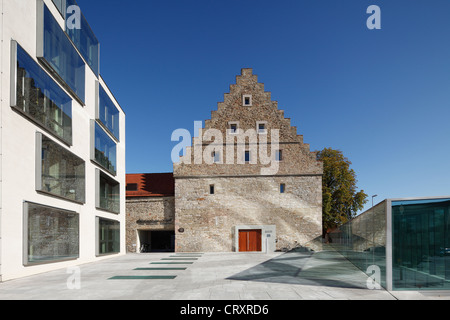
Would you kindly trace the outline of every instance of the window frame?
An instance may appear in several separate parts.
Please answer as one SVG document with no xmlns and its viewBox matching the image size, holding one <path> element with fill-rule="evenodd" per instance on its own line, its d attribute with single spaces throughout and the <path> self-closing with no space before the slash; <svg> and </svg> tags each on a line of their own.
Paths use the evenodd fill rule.
<svg viewBox="0 0 450 320">
<path fill-rule="evenodd" d="M 121 253 L 121 225 L 120 221 L 112 219 L 104 218 L 105 217 L 96 216 L 95 219 L 95 254 L 97 257 L 102 256 L 117 254 Z M 118 247 L 118 251 L 104 252 L 100 252 L 101 245 L 101 241 L 105 241 L 107 244 L 110 240 L 101 240 L 100 233 L 101 221 L 99 220 L 101 220 L 113 223 L 114 225 L 118 226 L 117 231 L 118 229 L 118 243 L 116 244 Z"/>
<path fill-rule="evenodd" d="M 11 40 L 10 92 L 10 106 L 16 111 L 57 139 L 67 145 L 72 147 L 73 141 L 73 123 L 72 119 L 73 101 L 69 94 L 67 94 L 55 80 L 39 65 L 17 41 Z M 49 91 L 49 89 L 43 88 L 38 88 L 44 90 L 43 95 L 57 106 L 63 116 L 68 114 L 70 121 L 69 132 L 63 130 L 63 134 L 61 135 L 41 121 L 22 109 L 18 104 L 18 69 L 19 58 L 18 57 L 20 49 L 25 58 L 30 60 L 27 62 L 35 64 L 30 68 L 38 68 L 36 72 L 40 72 L 41 79 L 30 78 L 37 82 L 48 82 L 50 87 L 55 86 L 50 90 L 55 91 L 61 91 L 58 93 L 71 101 L 66 102 L 68 105 L 64 107 L 59 105 L 45 95 L 45 91 Z"/>
<path fill-rule="evenodd" d="M 79 204 L 86 204 L 86 163 L 84 160 L 65 148 L 40 132 L 36 132 L 35 151 L 35 188 L 37 192 L 54 197 Z M 43 168 L 43 141 L 44 137 L 50 141 L 59 149 L 63 152 L 72 157 L 83 164 L 82 171 L 83 169 L 83 182 L 82 180 L 83 188 L 82 195 L 81 199 L 72 199 L 67 197 L 44 189 Z"/>
<path fill-rule="evenodd" d="M 243 94 L 242 97 L 242 106 L 247 106 L 245 107 L 252 106 L 253 101 L 252 100 L 252 95 L 250 94 Z M 247 99 L 249 99 L 249 103 L 247 105 L 246 100 Z"/>
<path fill-rule="evenodd" d="M 108 92 L 100 82 L 96 79 L 95 90 L 95 117 L 105 130 L 113 137 L 116 142 L 120 142 L 120 111 L 119 109 L 109 95 Z M 108 122 L 108 118 L 110 115 L 113 119 L 112 127 Z M 106 104 L 102 103 L 102 97 L 106 98 Z M 110 108 L 107 106 L 114 108 L 113 113 L 109 112 Z M 107 113 L 108 116 L 102 117 L 102 113 Z M 100 112 L 102 108 L 105 112 Z M 104 105 L 104 107 L 101 106 Z M 117 116 L 117 118 L 114 117 Z"/>
<path fill-rule="evenodd" d="M 91 119 L 90 130 L 90 140 L 91 147 L 90 145 L 91 152 L 90 157 L 91 161 L 112 175 L 117 177 L 117 143 L 104 129 L 97 121 Z M 103 133 L 105 137 L 111 141 L 114 145 L 114 164 L 110 163 L 113 165 L 113 169 L 109 168 L 103 164 L 96 157 L 96 136 L 97 128 L 99 129 L 98 131 Z M 109 157 L 106 158 L 109 160 Z"/>
<path fill-rule="evenodd" d="M 95 184 L 95 199 L 96 209 L 97 209 L 109 212 L 115 214 L 120 214 L 120 182 L 117 181 L 101 170 L 97 168 L 96 167 Z M 117 199 L 117 203 L 112 205 L 118 206 L 117 207 L 117 211 L 115 211 L 106 207 L 102 207 L 101 196 L 101 179 L 107 180 L 107 181 L 111 183 L 111 188 L 113 188 L 117 187 L 118 189 Z M 114 202 L 114 200 L 107 199 L 107 201 L 111 201 Z"/>
<path fill-rule="evenodd" d="M 267 134 L 268 131 L 267 126 L 267 121 L 257 121 L 256 124 L 256 130 L 257 134 Z M 264 128 L 261 132 L 259 126 L 261 125 L 264 125 Z"/>
<path fill-rule="evenodd" d="M 80 254 L 80 216 L 78 212 L 60 208 L 50 206 L 28 201 L 23 201 L 23 244 L 22 250 L 23 264 L 25 267 L 37 265 L 47 264 L 78 259 Z M 29 256 L 29 247 L 30 243 L 29 234 L 29 217 L 30 205 L 45 208 L 50 210 L 59 211 L 59 214 L 66 213 L 67 215 L 71 215 L 76 216 L 77 228 L 77 234 L 76 234 L 78 241 L 76 248 L 77 249 L 75 254 L 63 258 L 39 260 L 35 261 L 30 261 Z"/>
<path fill-rule="evenodd" d="M 36 55 L 38 59 L 58 81 L 70 94 L 73 98 L 83 106 L 85 106 L 86 94 L 86 63 L 79 53 L 72 41 L 66 33 L 61 27 L 43 0 L 37 0 L 36 5 L 37 11 L 36 20 L 37 18 L 36 51 Z M 58 50 L 54 50 L 60 53 L 58 60 L 71 60 L 71 58 L 75 58 L 78 61 L 72 61 L 73 66 L 61 63 L 60 67 L 64 67 L 64 72 L 58 71 L 58 67 L 49 61 L 46 50 L 47 46 L 45 29 L 48 23 L 54 26 L 58 33 L 58 37 L 60 41 L 59 48 L 66 47 L 71 51 Z M 72 76 L 75 78 L 74 83 L 68 83 Z M 47 22 L 46 17 L 50 18 L 51 22 Z M 67 74 L 67 70 L 70 70 L 70 74 Z M 79 65 L 76 68 L 75 64 Z"/>
</svg>

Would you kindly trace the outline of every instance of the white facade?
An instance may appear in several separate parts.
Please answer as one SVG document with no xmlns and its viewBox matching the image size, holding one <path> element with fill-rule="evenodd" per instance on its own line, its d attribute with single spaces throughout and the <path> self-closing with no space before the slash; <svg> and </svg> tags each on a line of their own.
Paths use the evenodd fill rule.
<svg viewBox="0 0 450 320">
<path fill-rule="evenodd" d="M 84 105 L 70 92 L 62 79 L 56 77 L 50 67 L 44 65 L 37 55 L 42 30 L 39 30 L 38 11 L 44 6 L 49 10 L 60 26 L 65 31 L 65 20 L 52 0 L 0 0 L 1 9 L 0 22 L 0 64 L 1 70 L 0 111 L 0 281 L 2 281 L 95 261 L 125 253 L 125 114 L 100 76 L 97 76 L 86 63 L 85 70 L 85 92 Z M 67 144 L 50 132 L 47 128 L 32 121 L 12 106 L 17 78 L 13 73 L 15 66 L 10 66 L 14 60 L 12 53 L 16 42 L 54 81 L 72 100 L 72 144 Z M 26 203 L 33 203 L 76 213 L 79 219 L 78 232 L 78 255 L 69 259 L 45 259 L 38 263 L 27 263 L 28 233 Z M 37 190 L 37 181 L 39 177 L 39 156 L 43 151 L 37 149 L 37 132 L 50 139 L 57 145 L 84 161 L 84 201 L 74 201 Z M 94 141 L 91 128 L 93 121 L 100 124 L 100 120 L 96 119 L 96 109 L 98 100 L 97 80 L 105 90 L 119 112 L 119 138 L 113 140 L 116 144 L 116 175 L 112 174 L 92 159 Z M 118 222 L 120 227 L 120 250 L 106 254 L 99 254 L 99 229 L 96 223 L 98 217 Z M 120 185 L 119 209 L 114 212 L 97 208 L 99 202 L 98 179 L 99 172 Z M 111 134 L 105 130 L 105 134 L 113 138 Z"/>
</svg>

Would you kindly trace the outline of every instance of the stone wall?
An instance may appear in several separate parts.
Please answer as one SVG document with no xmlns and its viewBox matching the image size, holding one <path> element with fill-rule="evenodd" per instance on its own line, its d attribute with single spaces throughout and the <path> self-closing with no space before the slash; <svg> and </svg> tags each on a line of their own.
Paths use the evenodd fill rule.
<svg viewBox="0 0 450 320">
<path fill-rule="evenodd" d="M 176 179 L 176 187 L 175 210 L 176 250 L 189 252 L 214 251 L 234 251 L 233 228 L 237 225 L 276 225 L 276 249 L 280 250 L 286 247 L 305 244 L 312 239 L 322 234 L 322 209 L 321 176 L 259 177 L 245 177 Z M 285 193 L 280 193 L 279 186 L 282 182 L 286 185 Z M 209 188 L 210 184 L 214 184 L 215 194 L 209 194 Z M 181 228 L 185 230 L 181 233 L 177 230 Z"/>
<path fill-rule="evenodd" d="M 169 197 L 139 197 L 127 198 L 126 203 L 126 244 L 127 252 L 137 252 L 139 248 L 137 248 L 138 240 L 138 230 L 165 231 L 174 231 L 175 219 L 174 196 Z"/>
</svg>

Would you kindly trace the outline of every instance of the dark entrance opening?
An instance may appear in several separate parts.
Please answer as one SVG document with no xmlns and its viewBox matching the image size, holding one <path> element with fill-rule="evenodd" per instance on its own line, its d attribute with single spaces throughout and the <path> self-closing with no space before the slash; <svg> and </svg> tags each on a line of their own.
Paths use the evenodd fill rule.
<svg viewBox="0 0 450 320">
<path fill-rule="evenodd" d="M 140 252 L 174 252 L 175 246 L 175 231 L 159 231 L 139 230 L 139 237 L 141 245 Z"/>
</svg>

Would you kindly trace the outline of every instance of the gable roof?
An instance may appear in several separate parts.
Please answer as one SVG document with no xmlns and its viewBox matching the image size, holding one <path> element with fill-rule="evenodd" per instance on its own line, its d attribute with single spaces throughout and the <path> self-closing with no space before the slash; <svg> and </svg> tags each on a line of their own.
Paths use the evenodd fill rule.
<svg viewBox="0 0 450 320">
<path fill-rule="evenodd" d="M 136 174 L 126 174 L 126 183 L 127 187 L 126 193 L 126 197 L 150 197 L 173 196 L 174 194 L 175 185 L 174 182 L 173 173 L 140 173 Z"/>
</svg>

